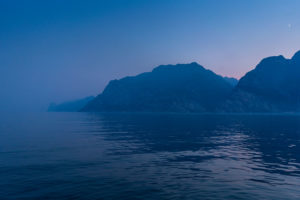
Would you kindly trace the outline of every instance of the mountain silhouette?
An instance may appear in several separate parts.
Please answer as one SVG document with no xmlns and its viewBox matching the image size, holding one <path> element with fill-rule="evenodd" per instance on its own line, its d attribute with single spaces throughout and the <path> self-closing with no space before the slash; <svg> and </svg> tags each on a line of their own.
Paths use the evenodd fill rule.
<svg viewBox="0 0 300 200">
<path fill-rule="evenodd" d="M 153 71 L 134 76 L 111 81 L 101 94 L 87 104 L 81 111 L 96 112 L 117 112 L 121 111 L 134 112 L 300 112 L 300 50 L 291 59 L 287 59 L 282 56 L 274 56 L 263 59 L 257 66 L 238 81 L 234 78 L 222 77 L 196 63 L 171 65 L 162 65 L 153 69 Z"/>
<path fill-rule="evenodd" d="M 92 96 L 90 96 L 82 99 L 72 101 L 64 102 L 60 104 L 51 103 L 49 107 L 48 106 L 48 111 L 51 112 L 74 112 L 79 111 L 89 102 L 95 98 Z"/>
<path fill-rule="evenodd" d="M 282 56 L 276 56 L 265 58 L 257 65 L 255 69 L 249 72 L 243 77 L 239 81 L 231 96 L 224 105 L 223 109 L 224 111 L 243 112 L 292 112 L 299 111 L 300 107 L 300 50 L 291 59 L 287 59 Z"/>
<path fill-rule="evenodd" d="M 110 111 L 156 112 L 211 112 L 215 111 L 216 106 L 223 102 L 233 90 L 234 86 L 222 77 L 194 62 L 189 64 L 163 65 L 154 68 L 152 72 L 145 73 L 135 76 L 111 81 L 101 94 L 87 104 L 81 111 L 98 111 L 103 112 Z"/>
</svg>

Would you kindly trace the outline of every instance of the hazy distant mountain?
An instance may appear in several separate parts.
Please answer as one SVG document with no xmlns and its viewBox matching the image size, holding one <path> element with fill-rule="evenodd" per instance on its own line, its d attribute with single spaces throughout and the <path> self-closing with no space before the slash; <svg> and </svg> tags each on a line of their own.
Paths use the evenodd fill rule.
<svg viewBox="0 0 300 200">
<path fill-rule="evenodd" d="M 80 110 L 89 102 L 95 98 L 92 96 L 81 99 L 67 102 L 66 102 L 59 104 L 52 103 L 48 108 L 48 111 L 51 112 L 75 112 Z"/>
<path fill-rule="evenodd" d="M 102 93 L 84 107 L 81 111 L 134 111 L 167 112 L 209 112 L 214 111 L 216 106 L 224 101 L 232 91 L 233 87 L 229 82 L 222 77 L 203 67 L 196 63 L 190 63 L 192 64 L 163 65 L 156 68 L 151 72 L 144 73 L 133 77 L 128 77 L 118 80 L 111 81 Z"/>
<path fill-rule="evenodd" d="M 238 83 L 238 79 L 230 77 L 223 77 L 225 80 L 233 86 L 236 86 Z"/>
<path fill-rule="evenodd" d="M 255 69 L 249 72 L 242 78 L 241 78 L 232 95 L 224 106 L 224 111 L 243 112 L 292 112 L 300 110 L 300 50 L 291 59 L 287 59 L 282 56 L 276 56 L 263 59 L 256 67 Z"/>
</svg>

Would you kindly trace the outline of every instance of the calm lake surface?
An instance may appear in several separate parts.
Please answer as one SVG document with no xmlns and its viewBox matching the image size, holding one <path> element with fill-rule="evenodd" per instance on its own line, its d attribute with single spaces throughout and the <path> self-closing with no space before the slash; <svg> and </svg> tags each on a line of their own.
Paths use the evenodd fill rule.
<svg viewBox="0 0 300 200">
<path fill-rule="evenodd" d="M 300 115 L 215 115 L 171 114 L 119 114 L 63 113 L 7 114 L 0 114 L 0 200 L 21 199 L 119 199 L 123 200 L 146 199 L 191 199 L 214 200 L 218 199 L 239 200 L 279 200 L 283 199 L 300 200 Z"/>
</svg>

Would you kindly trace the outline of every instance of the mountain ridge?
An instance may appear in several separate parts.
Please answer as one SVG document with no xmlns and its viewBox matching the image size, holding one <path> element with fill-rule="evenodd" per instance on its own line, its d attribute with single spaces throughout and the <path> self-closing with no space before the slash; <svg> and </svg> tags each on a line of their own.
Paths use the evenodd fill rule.
<svg viewBox="0 0 300 200">
<path fill-rule="evenodd" d="M 165 65 L 161 65 L 155 68 L 150 72 L 143 73 L 136 76 L 126 77 L 122 79 L 110 81 L 104 91 L 85 107 L 82 111 L 148 111 L 181 112 L 196 112 L 213 111 L 216 104 L 231 92 L 233 86 L 220 76 L 198 64 L 194 62 L 189 64 Z"/>
<path fill-rule="evenodd" d="M 195 62 L 187 64 L 165 65 L 161 65 L 148 72 L 115 80 L 110 81 L 106 88 L 93 100 L 88 103 L 81 111 L 92 112 L 112 112 L 110 111 L 139 112 L 145 111 L 154 112 L 295 112 L 300 111 L 300 51 L 297 51 L 291 59 L 287 59 L 281 55 L 268 57 L 261 60 L 255 68 L 247 73 L 239 80 L 221 76 L 207 69 Z"/>
<path fill-rule="evenodd" d="M 262 60 L 254 69 L 250 71 L 243 77 L 240 80 L 231 96 L 224 105 L 224 111 L 253 112 L 298 112 L 300 108 L 299 106 L 300 102 L 300 51 L 299 51 L 290 59 L 285 59 L 282 55 L 269 57 Z"/>
</svg>

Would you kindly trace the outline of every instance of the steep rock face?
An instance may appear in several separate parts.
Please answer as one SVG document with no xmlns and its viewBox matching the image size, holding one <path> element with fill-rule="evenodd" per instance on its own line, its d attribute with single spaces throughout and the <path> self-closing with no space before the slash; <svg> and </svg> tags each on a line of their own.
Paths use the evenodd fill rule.
<svg viewBox="0 0 300 200">
<path fill-rule="evenodd" d="M 264 59 L 257 65 L 255 69 L 249 72 L 242 78 L 240 80 L 229 99 L 223 107 L 225 111 L 252 112 L 292 112 L 299 111 L 300 107 L 300 52 L 298 52 L 290 59 L 286 59 L 282 56 L 269 57 Z"/>
<path fill-rule="evenodd" d="M 190 63 L 192 64 L 163 65 L 156 68 L 151 72 L 144 73 L 133 77 L 128 77 L 118 80 L 111 81 L 102 93 L 84 107 L 81 111 L 98 111 L 102 112 L 113 111 L 126 111 L 165 112 L 210 112 L 215 110 L 216 105 L 217 105 L 226 99 L 234 87 L 225 80 L 221 76 L 217 75 L 211 71 L 204 68 L 196 63 Z"/>
</svg>

